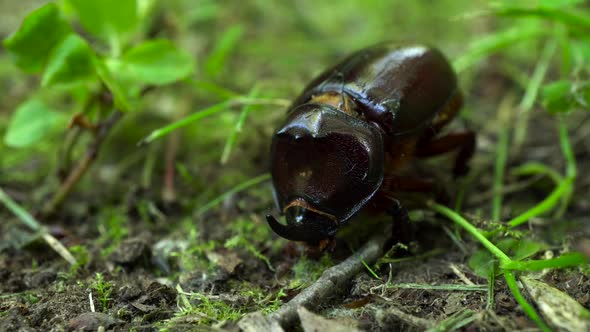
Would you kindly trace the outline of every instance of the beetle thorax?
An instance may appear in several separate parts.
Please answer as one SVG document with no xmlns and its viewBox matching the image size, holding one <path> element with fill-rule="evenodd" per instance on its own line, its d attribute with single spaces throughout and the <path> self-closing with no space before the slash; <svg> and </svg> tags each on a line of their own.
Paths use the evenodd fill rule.
<svg viewBox="0 0 590 332">
<path fill-rule="evenodd" d="M 318 103 L 327 104 L 333 106 L 339 110 L 347 114 L 360 119 L 360 115 L 357 109 L 356 109 L 354 101 L 348 96 L 346 94 L 334 92 L 326 92 L 316 96 L 313 96 L 309 102 L 314 103 Z"/>
</svg>

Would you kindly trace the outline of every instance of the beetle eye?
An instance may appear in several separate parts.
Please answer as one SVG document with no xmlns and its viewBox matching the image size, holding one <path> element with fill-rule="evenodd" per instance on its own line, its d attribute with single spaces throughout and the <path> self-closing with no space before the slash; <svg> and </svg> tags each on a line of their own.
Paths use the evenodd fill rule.
<svg viewBox="0 0 590 332">
<path fill-rule="evenodd" d="M 307 210 L 299 206 L 294 206 L 289 208 L 288 208 L 286 212 L 285 213 L 288 224 L 292 224 L 297 225 L 302 224 L 305 219 Z"/>
</svg>

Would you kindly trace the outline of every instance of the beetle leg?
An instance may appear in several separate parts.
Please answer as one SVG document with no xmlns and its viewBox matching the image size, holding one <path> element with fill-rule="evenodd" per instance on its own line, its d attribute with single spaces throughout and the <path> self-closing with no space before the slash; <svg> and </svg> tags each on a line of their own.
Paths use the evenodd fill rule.
<svg viewBox="0 0 590 332">
<path fill-rule="evenodd" d="M 460 150 L 455 160 L 453 172 L 455 176 L 465 175 L 468 170 L 468 162 L 474 153 L 476 145 L 475 133 L 471 131 L 466 131 L 468 132 L 453 133 L 434 139 L 423 141 L 416 147 L 415 155 L 421 158 L 434 156 L 455 150 Z"/>
<path fill-rule="evenodd" d="M 431 179 L 412 176 L 392 175 L 394 176 L 387 176 L 384 180 L 382 190 L 385 192 L 410 192 L 433 193 L 437 201 L 443 204 L 447 204 L 450 200 L 448 192 L 445 189 L 439 182 Z"/>
<path fill-rule="evenodd" d="M 411 222 L 409 218 L 407 209 L 403 206 L 399 200 L 391 198 L 392 204 L 387 210 L 388 214 L 392 216 L 393 227 L 392 238 L 392 243 L 395 244 L 397 243 L 408 244 L 415 238 L 415 231 L 414 226 Z"/>
</svg>

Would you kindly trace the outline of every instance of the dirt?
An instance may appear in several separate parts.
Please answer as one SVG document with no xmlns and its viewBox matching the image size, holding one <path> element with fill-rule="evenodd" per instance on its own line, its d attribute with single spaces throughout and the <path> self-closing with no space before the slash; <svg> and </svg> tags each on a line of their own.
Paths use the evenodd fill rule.
<svg viewBox="0 0 590 332">
<path fill-rule="evenodd" d="M 151 214 L 151 223 L 142 219 L 134 206 L 121 213 L 128 219 L 127 232 L 115 246 L 100 239 L 102 223 L 98 222 L 97 207 L 86 208 L 90 215 L 81 219 L 73 206 L 64 209 L 49 226 L 50 231 L 68 246 L 84 244 L 88 250 L 86 263 L 74 270 L 41 241 L 33 236 L 5 211 L 0 212 L 2 241 L 0 262 L 0 331 L 96 330 L 100 326 L 113 331 L 193 330 L 200 324 L 237 330 L 236 322 L 243 314 L 270 306 L 272 298 L 294 278 L 293 266 L 298 262 L 303 251 L 298 247 L 281 240 L 273 240 L 277 248 L 263 247 L 261 254 L 268 256 L 271 267 L 243 247 L 234 248 L 220 245 L 205 248 L 208 241 L 226 241 L 237 233 L 226 222 L 240 213 L 251 216 L 249 232 L 267 227 L 255 211 L 211 212 L 205 220 L 220 220 L 222 227 L 215 223 L 196 222 L 194 227 L 202 232 L 196 239 L 204 246 L 198 254 L 180 259 L 182 253 L 196 249 L 181 229 L 167 226 L 181 223 L 183 216 L 172 207 L 158 202 L 163 219 L 159 220 Z M 443 234 L 441 226 L 452 227 L 450 223 L 428 212 L 419 215 L 418 230 L 413 252 L 422 253 L 440 248 L 439 253 L 428 258 L 381 266 L 378 280 L 366 272 L 357 276 L 343 296 L 324 304 L 319 311 L 326 318 L 353 319 L 361 329 L 382 331 L 423 330 L 413 319 L 432 324 L 467 309 L 479 312 L 475 320 L 463 327 L 465 331 L 529 329 L 535 327 L 516 302 L 501 278 L 495 281 L 494 309 L 486 312 L 487 292 L 386 288 L 385 283 L 393 285 L 411 283 L 426 285 L 465 284 L 465 280 L 478 285 L 486 285 L 486 280 L 472 273 L 466 262 L 478 246 L 465 237 L 465 253 Z M 586 200 L 574 200 L 567 214 L 572 222 L 555 225 L 550 218 L 540 218 L 534 228 L 535 238 L 543 238 L 549 249 L 557 255 L 563 243 L 575 245 L 590 234 L 584 215 Z M 541 280 L 565 292 L 586 308 L 590 308 L 590 277 L 577 269 L 551 271 L 541 275 Z M 490 186 L 491 177 L 485 174 L 476 181 L 465 203 L 468 217 L 485 203 L 470 204 Z M 200 314 L 204 300 L 200 295 L 240 311 L 236 316 L 224 316 L 231 310 Z M 546 145 L 530 143 L 529 154 L 542 153 L 548 163 L 563 166 L 550 155 L 560 153 L 556 146 L 547 151 Z M 248 206 L 268 206 L 273 203 L 267 198 L 253 198 L 247 194 L 240 194 L 225 205 L 247 202 Z M 105 281 L 111 284 L 111 292 L 103 305 L 96 289 L 97 273 L 101 273 Z M 547 191 L 542 181 L 525 189 L 532 202 L 541 198 Z M 489 155 L 480 152 L 473 164 L 476 172 L 490 171 Z M 351 253 L 342 240 L 332 256 L 333 265 Z M 181 310 L 183 298 L 178 290 L 201 294 L 187 297 L 196 310 L 186 313 Z M 17 184 L 6 187 L 26 202 L 30 193 Z M 145 199 L 135 191 L 116 203 L 123 205 Z M 588 165 L 586 147 L 578 145 L 578 165 Z M 524 195 L 520 193 L 506 196 L 506 204 L 517 202 Z M 251 288 L 260 290 L 265 300 L 243 293 Z M 298 293 L 297 289 L 286 289 L 282 301 L 287 301 Z M 539 126 L 551 127 L 549 118 L 541 118 Z M 587 189 L 588 182 L 582 179 L 578 185 Z M 483 225 L 486 221 L 475 218 L 476 223 Z M 400 310 L 411 318 L 401 316 L 396 310 Z M 524 156 L 512 162 L 517 163 L 527 158 Z M 90 293 L 94 306 L 94 313 L 90 304 Z M 481 133 L 484 142 L 488 134 Z M 517 177 L 508 181 L 520 181 Z"/>
<path fill-rule="evenodd" d="M 175 330 L 193 330 L 196 323 L 203 322 L 197 317 L 179 316 L 178 291 L 168 277 L 176 273 L 184 291 L 200 292 L 236 307 L 248 307 L 248 300 L 240 297 L 232 287 L 232 282 L 244 281 L 265 289 L 271 294 L 292 276 L 290 269 L 294 261 L 288 255 L 271 257 L 271 262 L 277 269 L 276 275 L 261 261 L 243 252 L 223 250 L 210 252 L 207 258 L 219 265 L 215 270 L 180 271 L 178 263 L 158 261 L 156 245 L 166 234 L 146 232 L 141 226 L 137 229 L 130 232 L 130 237 L 122 242 L 105 258 L 94 252 L 86 266 L 73 273 L 63 261 L 40 243 L 31 243 L 23 249 L 5 249 L 0 257 L 0 331 L 67 330 L 73 329 L 95 331 L 99 325 L 114 331 L 153 331 L 166 327 Z M 431 321 L 439 321 L 467 308 L 479 312 L 486 306 L 487 295 L 486 291 L 451 291 L 384 288 L 384 282 L 364 273 L 355 278 L 346 296 L 325 305 L 321 312 L 328 318 L 355 319 L 361 329 L 386 331 L 405 330 L 422 330 L 391 312 L 391 308 L 401 308 L 406 314 Z M 431 284 L 464 284 L 462 278 L 449 267 L 454 264 L 468 280 L 476 284 L 486 285 L 485 280 L 471 273 L 465 262 L 469 255 L 461 252 L 445 236 L 432 243 L 434 236 L 441 231 L 433 224 L 427 222 L 417 240 L 421 249 L 438 248 L 445 249 L 436 256 L 426 259 L 386 265 L 378 273 L 393 285 L 406 283 Z M 528 320 L 502 281 L 497 280 L 493 314 L 484 314 L 465 329 L 505 330 L 534 328 L 534 324 Z M 585 307 L 590 307 L 590 277 L 579 272 L 566 270 L 548 272 L 542 280 L 564 291 Z M 96 292 L 91 286 L 96 280 L 96 272 L 102 273 L 106 281 L 113 284 L 106 307 L 102 308 Z M 230 329 L 236 329 L 234 322 L 209 322 Z M 95 312 L 91 312 L 89 294 L 93 293 Z M 76 241 L 93 241 L 79 238 Z"/>
</svg>

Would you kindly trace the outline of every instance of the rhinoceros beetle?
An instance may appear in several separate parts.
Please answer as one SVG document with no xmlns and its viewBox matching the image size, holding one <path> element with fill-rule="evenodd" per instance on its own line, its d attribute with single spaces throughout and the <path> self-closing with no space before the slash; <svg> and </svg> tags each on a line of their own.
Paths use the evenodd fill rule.
<svg viewBox="0 0 590 332">
<path fill-rule="evenodd" d="M 401 45 L 382 43 L 358 51 L 324 72 L 310 83 L 288 109 L 286 119 L 273 136 L 271 148 L 271 170 L 275 200 L 281 213 L 286 216 L 287 225 L 280 224 L 272 215 L 267 215 L 267 221 L 275 233 L 287 239 L 322 246 L 333 240 L 337 230 L 365 206 L 379 204 L 385 211 L 397 211 L 394 215 L 407 217 L 406 210 L 395 197 L 395 192 L 428 192 L 434 190 L 432 181 L 416 176 L 400 175 L 398 171 L 406 168 L 413 159 L 432 156 L 458 150 L 454 166 L 454 175 L 463 175 L 467 169 L 467 163 L 475 150 L 475 134 L 468 131 L 439 136 L 439 131 L 455 117 L 462 105 L 462 96 L 457 84 L 456 75 L 448 61 L 437 49 L 421 45 Z M 384 201 L 392 206 L 382 206 Z"/>
</svg>

